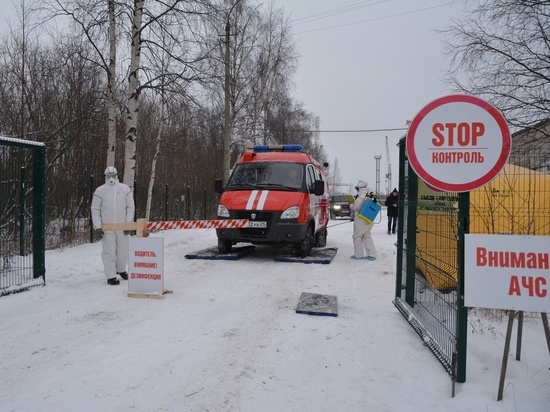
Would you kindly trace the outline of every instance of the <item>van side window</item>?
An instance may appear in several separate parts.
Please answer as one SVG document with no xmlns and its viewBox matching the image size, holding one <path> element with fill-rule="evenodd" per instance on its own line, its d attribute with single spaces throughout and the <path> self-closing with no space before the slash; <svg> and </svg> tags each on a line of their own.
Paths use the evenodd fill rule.
<svg viewBox="0 0 550 412">
<path fill-rule="evenodd" d="M 322 180 L 322 176 L 320 170 L 316 168 L 315 169 L 315 176 L 316 180 Z"/>
<path fill-rule="evenodd" d="M 314 183 L 317 177 L 315 173 L 315 169 L 312 165 L 308 165 L 307 168 L 307 186 L 309 191 L 314 190 Z"/>
</svg>

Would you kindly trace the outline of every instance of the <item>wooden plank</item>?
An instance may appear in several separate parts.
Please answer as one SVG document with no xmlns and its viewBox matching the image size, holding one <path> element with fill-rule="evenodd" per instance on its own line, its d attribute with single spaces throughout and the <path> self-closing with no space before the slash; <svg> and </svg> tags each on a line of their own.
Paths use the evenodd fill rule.
<svg viewBox="0 0 550 412">
<path fill-rule="evenodd" d="M 139 298 L 145 298 L 160 299 L 164 299 L 164 295 L 148 294 L 130 293 L 127 294 L 128 297 Z"/>
<path fill-rule="evenodd" d="M 515 311 L 511 310 L 509 313 L 509 317 L 507 331 L 505 341 L 504 351 L 502 363 L 497 397 L 497 401 L 501 401 L 503 397 L 503 393 L 506 373 L 507 367 L 508 357 L 510 345 L 513 326 L 514 319 L 515 315 Z"/>
<path fill-rule="evenodd" d="M 128 292 L 127 295 L 128 297 L 139 298 L 145 298 L 160 299 L 164 299 L 164 295 L 169 294 L 173 294 L 173 290 L 165 290 L 162 295 L 153 294 L 133 293 Z"/>
<path fill-rule="evenodd" d="M 518 324 L 517 337 L 516 356 L 516 360 L 520 361 L 521 353 L 522 342 L 523 324 L 523 318 L 524 312 L 519 310 L 518 315 Z"/>
<path fill-rule="evenodd" d="M 138 218 L 136 222 L 104 223 L 101 228 L 105 231 L 119 230 L 128 231 L 136 231 L 136 237 L 147 237 L 150 232 L 147 228 L 148 220 L 145 218 L 139 220 Z"/>
<path fill-rule="evenodd" d="M 543 328 L 545 333 L 547 344 L 549 352 L 550 354 L 550 329 L 547 317 L 547 314 L 543 312 L 541 315 L 543 324 Z"/>
<path fill-rule="evenodd" d="M 148 237 L 149 233 L 148 229 L 147 231 L 147 226 L 148 220 L 144 218 L 143 219 L 139 219 L 137 220 L 136 235 L 138 237 Z"/>
<path fill-rule="evenodd" d="M 103 223 L 102 228 L 105 231 L 117 230 L 121 230 L 132 231 L 137 230 L 137 223 L 135 222 L 128 222 L 124 223 Z"/>
</svg>

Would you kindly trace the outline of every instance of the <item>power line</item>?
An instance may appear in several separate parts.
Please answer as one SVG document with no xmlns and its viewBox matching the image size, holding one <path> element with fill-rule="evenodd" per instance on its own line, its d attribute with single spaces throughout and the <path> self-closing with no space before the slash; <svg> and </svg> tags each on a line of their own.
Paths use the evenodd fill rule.
<svg viewBox="0 0 550 412">
<path fill-rule="evenodd" d="M 326 132 L 337 133 L 365 133 L 372 132 L 393 131 L 404 131 L 409 129 L 407 128 L 388 128 L 386 129 L 368 129 L 346 130 L 325 130 L 311 131 L 313 132 L 328 133 Z"/>
<path fill-rule="evenodd" d="M 315 29 L 308 30 L 295 33 L 296 34 L 301 34 L 332 29 L 344 27 L 363 23 L 381 20 L 387 19 L 400 16 L 419 12 L 432 9 L 449 5 L 454 3 L 456 1 L 452 1 L 439 5 L 428 7 L 390 15 L 353 22 L 344 24 Z"/>
<path fill-rule="evenodd" d="M 337 130 L 311 130 L 297 129 L 299 130 L 287 129 L 282 130 L 274 129 L 263 129 L 267 131 L 286 132 L 297 132 L 304 133 L 308 132 L 315 133 L 367 133 L 374 132 L 397 131 L 404 131 L 409 129 L 407 128 L 386 128 L 382 129 L 359 129 Z"/>
<path fill-rule="evenodd" d="M 374 3 L 372 2 L 375 0 L 367 0 L 362 2 L 349 5 L 330 10 L 317 13 L 307 16 L 299 18 L 293 19 L 292 23 L 298 24 L 302 24 L 330 17 L 341 14 L 359 10 L 367 7 L 371 7 L 378 4 L 386 2 L 391 0 L 380 0 Z"/>
</svg>

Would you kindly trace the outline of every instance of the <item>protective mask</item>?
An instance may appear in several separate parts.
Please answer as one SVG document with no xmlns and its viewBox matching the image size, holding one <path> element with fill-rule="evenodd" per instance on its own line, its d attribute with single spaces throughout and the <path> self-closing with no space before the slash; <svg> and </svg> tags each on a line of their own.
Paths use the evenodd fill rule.
<svg viewBox="0 0 550 412">
<path fill-rule="evenodd" d="M 110 185 L 114 185 L 116 183 L 117 177 L 116 175 L 112 174 L 107 174 L 106 177 L 106 183 L 108 183 Z"/>
</svg>

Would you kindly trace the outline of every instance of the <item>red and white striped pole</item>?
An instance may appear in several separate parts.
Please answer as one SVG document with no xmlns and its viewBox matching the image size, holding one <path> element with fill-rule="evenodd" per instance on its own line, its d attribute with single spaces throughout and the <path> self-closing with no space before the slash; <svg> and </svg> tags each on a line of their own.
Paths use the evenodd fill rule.
<svg viewBox="0 0 550 412">
<path fill-rule="evenodd" d="M 179 221 L 166 221 L 148 222 L 146 228 L 151 231 L 178 229 L 195 229 L 224 228 L 244 228 L 248 223 L 248 219 L 226 219 L 224 220 L 201 220 Z"/>
</svg>

